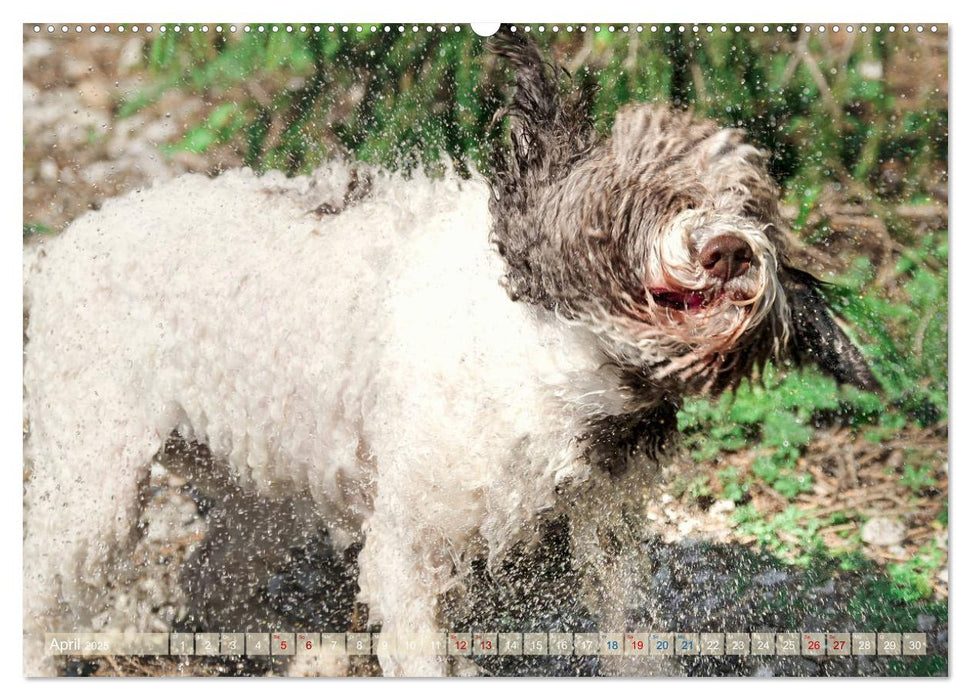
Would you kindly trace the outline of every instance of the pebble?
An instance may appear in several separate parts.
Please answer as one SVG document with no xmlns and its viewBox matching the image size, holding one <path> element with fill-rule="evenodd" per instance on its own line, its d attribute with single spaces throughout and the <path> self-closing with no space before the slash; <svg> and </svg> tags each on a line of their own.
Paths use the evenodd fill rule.
<svg viewBox="0 0 971 700">
<path fill-rule="evenodd" d="M 879 546 L 888 546 L 899 545 L 904 539 L 906 532 L 904 525 L 899 520 L 881 516 L 870 519 L 863 525 L 861 533 L 862 540 L 868 544 Z"/>
<path fill-rule="evenodd" d="M 756 575 L 753 580 L 757 583 L 764 586 L 774 586 L 786 582 L 790 577 L 783 571 L 771 569 Z"/>
<path fill-rule="evenodd" d="M 93 109 L 106 111 L 112 108 L 114 100 L 108 84 L 102 80 L 94 79 L 88 79 L 81 82 L 77 87 L 78 93 L 84 105 Z"/>
<path fill-rule="evenodd" d="M 54 160 L 48 158 L 41 162 L 39 168 L 39 174 L 42 179 L 50 181 L 53 181 L 57 179 L 59 171 L 58 167 Z"/>
<path fill-rule="evenodd" d="M 880 80 L 883 76 L 883 66 L 881 62 L 874 60 L 869 61 L 861 61 L 858 66 L 858 70 L 861 76 L 867 80 Z"/>
<path fill-rule="evenodd" d="M 709 514 L 715 516 L 730 513 L 735 510 L 735 503 L 729 499 L 720 499 L 713 504 L 709 510 Z"/>
<path fill-rule="evenodd" d="M 686 536 L 692 532 L 696 527 L 699 524 L 697 520 L 691 519 L 686 519 L 678 522 L 678 531 L 681 536 Z"/>
</svg>

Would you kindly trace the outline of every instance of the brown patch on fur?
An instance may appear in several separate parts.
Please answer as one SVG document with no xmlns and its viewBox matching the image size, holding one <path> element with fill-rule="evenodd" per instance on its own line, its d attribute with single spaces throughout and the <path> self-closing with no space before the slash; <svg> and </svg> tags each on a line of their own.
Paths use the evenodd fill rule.
<svg viewBox="0 0 971 700">
<path fill-rule="evenodd" d="M 372 190 L 373 186 L 371 174 L 367 172 L 362 175 L 358 169 L 353 169 L 351 178 L 340 204 L 325 202 L 308 212 L 320 218 L 324 216 L 339 214 L 368 197 Z"/>
</svg>

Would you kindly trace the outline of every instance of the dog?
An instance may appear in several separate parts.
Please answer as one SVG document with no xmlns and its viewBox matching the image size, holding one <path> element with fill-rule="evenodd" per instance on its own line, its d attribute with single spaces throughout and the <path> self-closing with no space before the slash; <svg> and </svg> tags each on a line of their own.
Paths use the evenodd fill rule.
<svg viewBox="0 0 971 700">
<path fill-rule="evenodd" d="M 126 572 L 150 463 L 171 436 L 205 445 L 245 488 L 268 496 L 299 494 L 310 502 L 314 526 L 326 527 L 338 549 L 360 545 L 358 597 L 383 633 L 399 636 L 445 631 L 440 600 L 461 588 L 475 561 L 491 569 L 539 541 L 545 522 L 567 522 L 570 558 L 583 583 L 580 595 L 602 631 L 624 632 L 629 611 L 643 601 L 648 565 L 638 545 L 646 489 L 677 439 L 677 411 L 687 396 L 727 391 L 771 361 L 815 364 L 841 382 L 872 391 L 879 386 L 862 355 L 830 314 L 816 278 L 791 266 L 777 192 L 760 153 L 741 133 L 663 106 L 631 105 L 619 111 L 609 137 L 598 137 L 589 117 L 590 96 L 545 61 L 534 44 L 507 32 L 495 49 L 515 69 L 515 92 L 494 123 L 508 125 L 509 139 L 498 136 L 491 176 L 404 177 L 336 162 L 305 178 L 233 170 L 212 179 L 193 174 L 121 197 L 76 220 L 64 233 L 25 250 L 25 308 L 29 309 L 24 378 L 27 423 L 24 566 L 25 673 L 32 676 L 57 672 L 42 648 L 43 632 L 91 630 L 106 604 L 106 587 Z M 447 674 L 446 657 L 392 651 L 378 655 L 386 675 L 426 676 Z"/>
</svg>

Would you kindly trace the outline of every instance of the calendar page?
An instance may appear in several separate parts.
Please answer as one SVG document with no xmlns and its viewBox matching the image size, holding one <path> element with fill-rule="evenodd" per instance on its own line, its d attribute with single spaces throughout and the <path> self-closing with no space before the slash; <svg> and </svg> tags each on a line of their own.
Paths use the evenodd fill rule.
<svg viewBox="0 0 971 700">
<path fill-rule="evenodd" d="M 944 23 L 645 23 L 30 23 L 23 25 L 23 672 L 25 676 L 475 676 L 772 677 L 948 675 L 949 31 Z"/>
</svg>

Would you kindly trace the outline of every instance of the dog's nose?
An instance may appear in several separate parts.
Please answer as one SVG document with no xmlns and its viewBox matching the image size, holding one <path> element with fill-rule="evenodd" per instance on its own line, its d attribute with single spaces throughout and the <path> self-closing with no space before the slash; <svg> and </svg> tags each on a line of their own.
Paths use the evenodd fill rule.
<svg viewBox="0 0 971 700">
<path fill-rule="evenodd" d="M 700 253 L 700 264 L 710 274 L 722 280 L 726 281 L 743 274 L 749 269 L 753 258 L 753 251 L 747 242 L 738 236 L 730 235 L 718 235 L 709 241 L 702 249 Z"/>
</svg>

